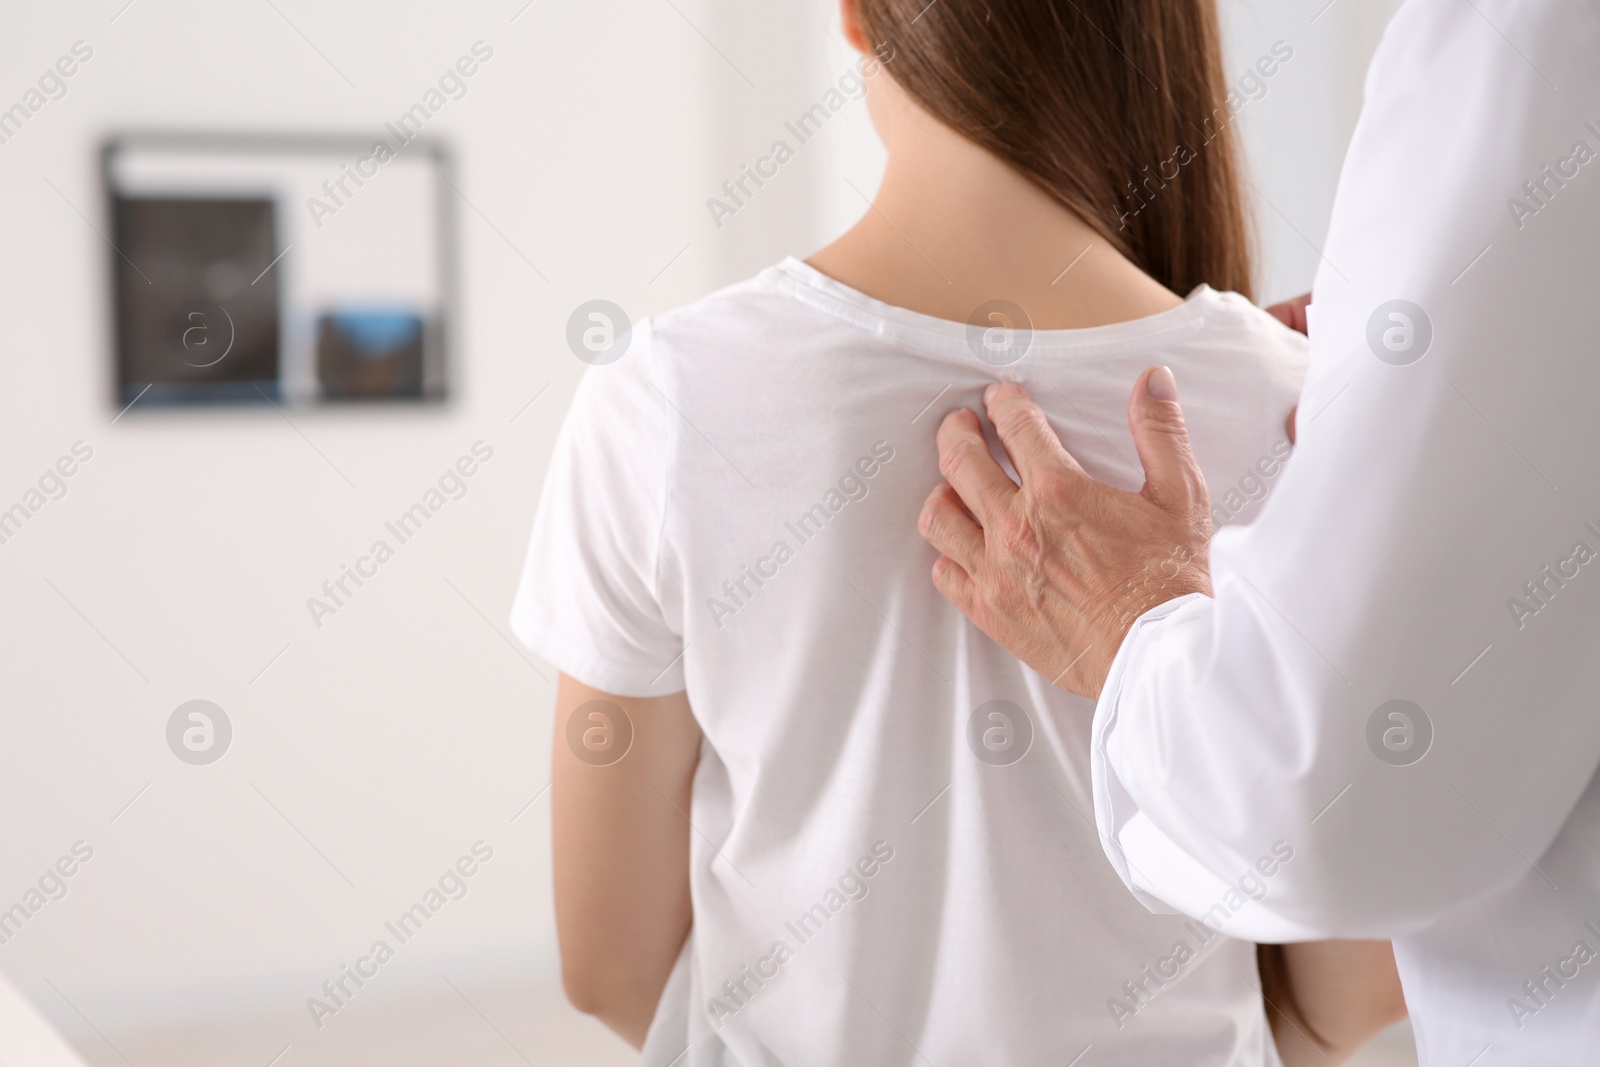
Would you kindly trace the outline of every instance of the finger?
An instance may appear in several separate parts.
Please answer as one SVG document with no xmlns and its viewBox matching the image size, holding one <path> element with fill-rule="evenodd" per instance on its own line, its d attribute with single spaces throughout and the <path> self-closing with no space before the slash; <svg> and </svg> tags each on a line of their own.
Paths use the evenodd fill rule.
<svg viewBox="0 0 1600 1067">
<path fill-rule="evenodd" d="M 969 574 L 956 562 L 948 557 L 941 556 L 932 567 L 932 580 L 936 588 L 949 602 L 970 619 L 976 603 L 976 588 Z"/>
<path fill-rule="evenodd" d="M 971 513 L 985 526 L 990 525 L 994 517 L 1007 507 L 1018 491 L 1016 484 L 1008 477 L 990 453 L 977 414 L 963 407 L 951 413 L 942 421 L 937 434 L 941 473 Z"/>
<path fill-rule="evenodd" d="M 974 569 L 984 550 L 984 533 L 954 490 L 947 483 L 940 483 L 929 495 L 919 516 L 918 529 L 926 541 L 941 554 L 954 560 L 969 572 Z"/>
<path fill-rule="evenodd" d="M 1008 381 L 993 383 L 984 390 L 985 407 L 998 436 L 1025 487 L 1066 469 L 1081 473 L 1081 468 L 1065 449 L 1043 412 L 1032 400 L 1027 390 L 1017 383 Z"/>
<path fill-rule="evenodd" d="M 1175 379 L 1169 367 L 1147 369 L 1135 386 L 1129 402 L 1129 423 L 1146 477 L 1142 495 L 1164 509 L 1197 519 L 1209 513 L 1208 490 L 1191 447 L 1178 397 Z"/>
<path fill-rule="evenodd" d="M 1295 444 L 1297 435 L 1296 428 L 1296 420 L 1298 409 L 1297 406 L 1291 410 L 1287 417 L 1285 427 L 1289 443 Z"/>
</svg>

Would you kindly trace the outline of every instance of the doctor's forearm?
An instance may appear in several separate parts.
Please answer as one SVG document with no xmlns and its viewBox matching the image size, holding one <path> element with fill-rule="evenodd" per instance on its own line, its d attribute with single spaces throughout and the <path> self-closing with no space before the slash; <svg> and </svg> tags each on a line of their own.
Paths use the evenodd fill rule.
<svg viewBox="0 0 1600 1067">
<path fill-rule="evenodd" d="M 1162 607 L 1140 621 L 1122 649 L 1096 716 L 1097 815 L 1110 856 L 1130 885 L 1191 916 L 1215 923 L 1225 919 L 1227 934 L 1263 941 L 1390 937 L 1405 934 L 1471 894 L 1505 868 L 1488 844 L 1445 865 L 1425 847 L 1396 848 L 1396 836 L 1363 827 L 1361 812 L 1393 801 L 1393 778 L 1365 744 L 1366 711 L 1344 682 L 1258 596 L 1247 578 L 1222 578 L 1215 599 L 1200 597 Z M 1425 825 L 1435 812 L 1401 812 Z"/>
</svg>

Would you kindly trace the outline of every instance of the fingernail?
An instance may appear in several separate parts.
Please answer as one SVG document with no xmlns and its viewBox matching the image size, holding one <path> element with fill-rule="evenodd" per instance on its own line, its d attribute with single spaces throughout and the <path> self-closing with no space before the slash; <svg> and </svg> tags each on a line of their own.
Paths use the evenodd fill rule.
<svg viewBox="0 0 1600 1067">
<path fill-rule="evenodd" d="M 986 404 L 992 403 L 1000 387 L 1000 382 L 994 382 L 987 386 L 983 393 L 983 399 Z"/>
<path fill-rule="evenodd" d="M 1177 401 L 1178 397 L 1176 381 L 1170 367 L 1162 366 L 1149 376 L 1147 380 L 1147 393 L 1153 399 L 1161 401 Z"/>
</svg>

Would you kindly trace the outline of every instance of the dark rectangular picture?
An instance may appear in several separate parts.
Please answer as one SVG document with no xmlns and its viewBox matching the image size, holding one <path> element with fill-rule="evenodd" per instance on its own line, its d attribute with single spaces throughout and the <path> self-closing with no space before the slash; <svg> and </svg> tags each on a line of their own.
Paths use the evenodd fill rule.
<svg viewBox="0 0 1600 1067">
<path fill-rule="evenodd" d="M 114 200 L 114 239 L 119 252 L 117 272 L 119 394 L 125 404 L 147 386 L 167 400 L 260 399 L 257 388 L 271 397 L 278 389 L 280 354 L 279 292 L 276 272 L 265 270 L 275 257 L 275 206 L 271 199 L 118 198 Z"/>
</svg>

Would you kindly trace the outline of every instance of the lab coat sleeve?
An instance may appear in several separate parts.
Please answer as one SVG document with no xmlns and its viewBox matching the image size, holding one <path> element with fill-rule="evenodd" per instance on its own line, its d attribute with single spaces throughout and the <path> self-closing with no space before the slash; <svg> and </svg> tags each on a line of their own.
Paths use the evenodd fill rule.
<svg viewBox="0 0 1600 1067">
<path fill-rule="evenodd" d="M 1218 532 L 1210 554 L 1214 594 L 1173 601 L 1143 616 L 1124 641 L 1096 711 L 1092 746 L 1097 819 L 1106 853 L 1127 884 L 1151 908 L 1170 907 L 1256 941 L 1406 934 L 1451 907 L 1530 877 L 1600 763 L 1600 187 L 1600 21 L 1590 0 L 1408 0 L 1387 33 L 1368 76 L 1366 104 L 1347 158 L 1314 291 L 1311 370 L 1298 415 L 1298 450 L 1256 523 Z"/>
</svg>

